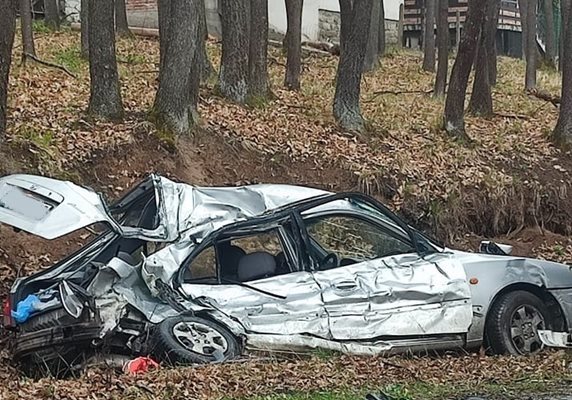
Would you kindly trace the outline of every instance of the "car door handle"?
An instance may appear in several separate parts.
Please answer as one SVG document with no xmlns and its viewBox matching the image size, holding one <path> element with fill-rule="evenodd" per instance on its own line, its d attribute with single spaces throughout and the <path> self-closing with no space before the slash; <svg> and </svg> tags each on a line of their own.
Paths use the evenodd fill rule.
<svg viewBox="0 0 572 400">
<path fill-rule="evenodd" d="M 357 284 L 355 282 L 351 281 L 342 281 L 344 282 L 340 282 L 336 283 L 333 285 L 335 289 L 340 290 L 352 290 L 357 288 Z"/>
</svg>

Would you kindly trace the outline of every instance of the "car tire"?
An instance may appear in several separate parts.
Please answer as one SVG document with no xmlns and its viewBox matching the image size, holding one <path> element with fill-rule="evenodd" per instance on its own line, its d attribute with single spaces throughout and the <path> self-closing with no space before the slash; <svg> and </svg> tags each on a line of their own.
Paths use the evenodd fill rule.
<svg viewBox="0 0 572 400">
<path fill-rule="evenodd" d="M 189 315 L 182 315 L 165 319 L 156 328 L 153 336 L 151 354 L 160 360 L 171 365 L 184 365 L 220 362 L 237 357 L 240 353 L 238 341 L 230 331 L 218 323 L 210 320 Z"/>
<path fill-rule="evenodd" d="M 495 354 L 523 355 L 536 353 L 542 349 L 543 345 L 538 335 L 538 329 L 550 329 L 550 315 L 546 306 L 542 300 L 532 293 L 525 291 L 514 291 L 503 295 L 495 301 L 490 310 L 486 323 L 485 332 L 488 344 Z"/>
</svg>

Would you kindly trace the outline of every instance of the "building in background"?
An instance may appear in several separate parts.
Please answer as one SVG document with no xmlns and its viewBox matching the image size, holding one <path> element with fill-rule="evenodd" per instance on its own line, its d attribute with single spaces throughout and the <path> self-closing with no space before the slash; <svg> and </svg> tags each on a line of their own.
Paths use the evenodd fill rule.
<svg viewBox="0 0 572 400">
<path fill-rule="evenodd" d="M 304 41 L 329 41 L 334 43 L 338 41 L 340 21 L 338 0 L 305 0 L 303 4 L 302 23 L 302 33 Z M 127 0 L 128 20 L 131 26 L 158 28 L 157 5 L 157 0 Z M 285 4 L 284 0 L 269 0 L 269 27 L 274 36 L 281 36 L 286 32 L 287 22 Z M 397 22 L 399 18 L 399 8 L 403 0 L 384 0 L 386 23 L 386 35 L 388 43 L 397 43 Z M 220 10 L 219 0 L 205 0 L 208 30 L 210 34 L 217 37 L 221 37 Z"/>
<path fill-rule="evenodd" d="M 497 36 L 497 48 L 498 54 L 516 57 L 521 57 L 522 52 L 521 45 L 521 39 L 522 31 L 520 21 L 520 13 L 518 7 L 517 0 L 501 0 L 501 7 L 499 17 Z M 424 23 L 423 18 L 424 0 L 405 0 L 404 7 L 404 46 L 412 48 L 420 48 L 422 44 L 422 32 Z M 449 15 L 448 17 L 451 40 L 451 46 L 456 47 L 456 36 L 457 24 L 459 24 L 461 30 L 466 18 L 468 6 L 468 0 L 449 0 Z"/>
</svg>

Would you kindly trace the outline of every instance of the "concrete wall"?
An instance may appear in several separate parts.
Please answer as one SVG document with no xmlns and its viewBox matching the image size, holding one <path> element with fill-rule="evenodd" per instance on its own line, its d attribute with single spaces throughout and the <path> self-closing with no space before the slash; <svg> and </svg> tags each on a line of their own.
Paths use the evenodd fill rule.
<svg viewBox="0 0 572 400">
<path fill-rule="evenodd" d="M 304 0 L 302 18 L 302 32 L 303 40 L 322 40 L 326 38 L 331 41 L 338 36 L 339 28 L 339 0 Z M 157 8 L 157 0 L 127 0 L 128 18 L 129 24 L 133 26 L 152 28 L 158 28 Z M 273 38 L 278 34 L 285 34 L 287 27 L 287 22 L 285 4 L 285 0 L 268 0 L 269 18 L 269 30 L 274 33 Z M 384 0 L 386 24 L 388 43 L 396 41 L 397 32 L 396 28 L 399 15 L 399 6 L 404 0 Z M 218 0 L 205 0 L 207 22 L 209 34 L 217 37 L 221 37 L 221 27 Z M 71 2 L 79 2 L 79 0 L 67 0 Z M 334 21 L 337 17 L 338 22 Z"/>
<path fill-rule="evenodd" d="M 340 12 L 321 9 L 319 11 L 319 40 L 334 43 L 339 43 L 340 21 Z M 386 41 L 387 44 L 397 44 L 398 38 L 398 21 L 386 19 L 385 21 Z"/>
</svg>

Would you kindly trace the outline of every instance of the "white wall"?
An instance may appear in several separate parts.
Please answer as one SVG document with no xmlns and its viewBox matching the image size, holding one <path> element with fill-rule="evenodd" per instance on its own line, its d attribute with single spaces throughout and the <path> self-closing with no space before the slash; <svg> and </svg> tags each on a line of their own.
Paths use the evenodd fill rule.
<svg viewBox="0 0 572 400">
<path fill-rule="evenodd" d="M 319 35 L 319 10 L 322 9 L 339 12 L 339 0 L 304 0 L 303 4 L 302 23 L 302 30 L 303 40 L 317 40 Z M 270 28 L 281 33 L 286 33 L 287 23 L 285 5 L 284 0 L 269 0 L 269 22 Z M 385 14 L 385 19 L 399 20 L 399 7 L 403 0 L 384 0 Z"/>
</svg>

